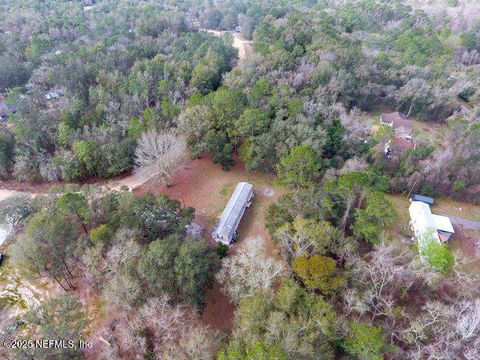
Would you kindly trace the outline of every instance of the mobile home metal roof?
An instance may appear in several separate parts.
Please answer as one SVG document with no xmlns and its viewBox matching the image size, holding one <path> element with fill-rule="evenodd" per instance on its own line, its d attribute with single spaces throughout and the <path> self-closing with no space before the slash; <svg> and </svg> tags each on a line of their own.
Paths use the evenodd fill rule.
<svg viewBox="0 0 480 360">
<path fill-rule="evenodd" d="M 448 217 L 439 215 L 432 214 L 433 219 L 437 230 L 450 233 L 455 233 L 454 229 L 450 220 Z"/>
<path fill-rule="evenodd" d="M 416 238 L 417 238 L 420 251 L 428 245 L 428 241 L 432 238 L 440 243 L 440 241 L 434 220 L 429 205 L 423 202 L 419 201 L 412 201 L 409 208 L 409 211 L 411 219 L 411 224 Z"/>
<path fill-rule="evenodd" d="M 411 197 L 413 201 L 420 201 L 425 203 L 431 206 L 433 205 L 434 201 L 434 199 L 430 197 L 425 196 L 417 194 L 415 194 Z"/>
<path fill-rule="evenodd" d="M 246 207 L 252 196 L 253 186 L 246 182 L 240 182 L 237 186 L 234 192 L 226 206 L 222 214 L 218 224 L 212 235 L 221 235 L 231 240 L 238 226 Z"/>
</svg>

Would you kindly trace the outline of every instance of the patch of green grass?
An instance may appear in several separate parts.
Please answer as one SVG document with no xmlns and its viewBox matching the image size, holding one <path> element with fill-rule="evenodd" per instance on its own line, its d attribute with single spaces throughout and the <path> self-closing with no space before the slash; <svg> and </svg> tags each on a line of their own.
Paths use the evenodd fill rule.
<svg viewBox="0 0 480 360">
<path fill-rule="evenodd" d="M 414 137 L 421 138 L 419 137 L 429 139 L 433 143 L 436 148 L 444 149 L 446 144 L 445 143 L 444 132 L 445 127 L 444 125 L 413 120 Z"/>
<path fill-rule="evenodd" d="M 480 221 L 480 206 L 464 202 L 457 201 L 446 198 L 442 199 L 436 199 L 435 203 L 432 209 L 433 212 L 442 215 L 447 215 L 460 217 L 468 220 L 475 221 Z"/>
<path fill-rule="evenodd" d="M 228 196 L 231 185 L 231 184 L 226 184 L 220 189 L 219 193 L 223 200 L 224 199 Z"/>
<path fill-rule="evenodd" d="M 397 212 L 397 219 L 393 222 L 395 223 L 391 226 L 391 230 L 397 231 L 402 234 L 405 226 L 410 222 L 410 217 L 408 209 L 410 205 L 409 200 L 406 195 L 397 194 L 393 195 L 391 194 L 387 194 L 386 197 L 392 204 Z"/>
</svg>

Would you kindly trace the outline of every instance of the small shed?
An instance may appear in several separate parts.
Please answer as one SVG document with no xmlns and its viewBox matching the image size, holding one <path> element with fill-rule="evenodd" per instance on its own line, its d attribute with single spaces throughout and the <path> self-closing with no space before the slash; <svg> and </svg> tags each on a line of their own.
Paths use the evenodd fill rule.
<svg viewBox="0 0 480 360">
<path fill-rule="evenodd" d="M 212 233 L 212 237 L 214 241 L 228 245 L 236 241 L 237 235 L 237 230 L 246 208 L 250 207 L 253 196 L 254 198 L 253 186 L 246 182 L 240 182 L 237 186 L 234 192 L 226 206 L 215 229 Z"/>
<path fill-rule="evenodd" d="M 424 203 L 430 206 L 433 206 L 434 202 L 434 199 L 430 197 L 425 196 L 417 194 L 413 194 L 411 197 L 411 200 L 414 201 L 419 201 Z"/>
</svg>

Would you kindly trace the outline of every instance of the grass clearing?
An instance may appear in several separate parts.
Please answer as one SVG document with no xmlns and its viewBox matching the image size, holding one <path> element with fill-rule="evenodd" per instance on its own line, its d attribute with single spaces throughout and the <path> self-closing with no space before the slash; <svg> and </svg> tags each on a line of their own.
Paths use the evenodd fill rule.
<svg viewBox="0 0 480 360">
<path fill-rule="evenodd" d="M 397 218 L 392 225 L 387 228 L 387 230 L 394 233 L 397 237 L 404 238 L 405 227 L 409 228 L 408 227 L 409 221 L 410 221 L 410 217 L 408 209 L 410 204 L 409 200 L 406 195 L 398 194 L 386 194 L 386 198 L 392 203 L 394 207 L 397 212 Z"/>
<path fill-rule="evenodd" d="M 466 267 L 470 271 L 477 271 L 480 267 L 480 230 L 466 229 L 452 221 L 455 229 L 455 233 L 449 242 L 449 247 L 456 256 Z M 447 198 L 436 199 L 432 209 L 432 213 L 446 216 L 455 217 L 472 221 L 480 221 L 480 206 L 474 205 L 464 202 L 455 201 Z M 399 239 L 404 237 L 404 229 L 410 220 L 409 209 L 410 202 L 406 195 L 398 194 L 389 194 L 385 196 L 393 205 L 397 211 L 398 217 L 394 224 L 387 229 L 395 235 Z"/>
<path fill-rule="evenodd" d="M 414 120 L 413 123 L 414 135 L 414 139 L 418 141 L 419 138 L 428 139 L 439 149 L 445 149 L 449 146 L 445 138 L 445 134 L 446 126 L 442 124 L 435 123 L 429 122 L 425 122 Z"/>
<path fill-rule="evenodd" d="M 480 206 L 464 202 L 461 202 L 446 198 L 436 200 L 433 209 L 433 211 L 439 214 L 444 215 L 448 215 L 460 217 L 468 220 L 475 221 L 480 221 Z"/>
</svg>

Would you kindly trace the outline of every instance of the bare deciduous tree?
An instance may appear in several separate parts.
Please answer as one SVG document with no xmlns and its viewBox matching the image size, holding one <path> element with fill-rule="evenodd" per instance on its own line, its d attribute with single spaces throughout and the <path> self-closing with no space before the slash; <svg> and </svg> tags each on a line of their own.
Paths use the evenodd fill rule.
<svg viewBox="0 0 480 360">
<path fill-rule="evenodd" d="M 480 299 L 472 301 L 458 301 L 452 304 L 446 304 L 436 301 L 429 302 L 425 305 L 421 314 L 410 321 L 410 326 L 402 332 L 402 339 L 413 347 L 408 353 L 408 357 L 414 359 L 424 358 L 433 359 L 457 359 L 461 358 L 472 359 L 478 359 L 480 355 L 479 341 L 480 331 Z"/>
<path fill-rule="evenodd" d="M 143 358 L 147 350 L 147 343 L 154 344 L 155 358 L 160 359 L 212 359 L 220 347 L 216 339 L 216 334 L 207 327 L 197 325 L 193 315 L 194 309 L 182 304 L 173 305 L 171 300 L 167 295 L 159 298 L 151 298 L 139 309 L 137 315 L 129 320 L 126 316 L 118 326 L 119 330 L 119 336 L 114 348 L 113 354 L 122 354 L 124 358 Z"/>
<path fill-rule="evenodd" d="M 109 270 L 114 273 L 122 266 L 124 266 L 130 259 L 134 258 L 138 258 L 141 254 L 141 246 L 134 240 L 140 238 L 139 233 L 137 229 L 130 229 L 122 228 L 116 234 L 113 242 L 114 244 L 109 250 L 106 257 L 106 265 Z M 125 256 L 126 253 L 129 256 Z"/>
<path fill-rule="evenodd" d="M 178 341 L 178 343 L 170 342 L 165 351 L 159 357 L 157 353 L 157 359 L 176 360 L 189 360 L 191 359 L 206 360 L 212 359 L 219 349 L 220 345 L 218 340 L 214 333 L 206 327 L 196 326 L 192 327 L 190 323 L 188 326 L 184 327 L 182 336 Z"/>
<path fill-rule="evenodd" d="M 354 149 L 360 141 L 370 141 L 372 137 L 374 131 L 373 130 L 371 118 L 368 114 L 363 112 L 359 108 L 354 108 L 348 113 L 342 104 L 338 103 L 339 104 L 335 104 L 335 108 L 337 109 L 342 126 L 347 130 L 344 136 L 345 143 L 351 147 L 352 152 L 356 149 Z"/>
<path fill-rule="evenodd" d="M 215 278 L 224 284 L 223 290 L 234 302 L 238 302 L 244 297 L 252 296 L 258 290 L 265 289 L 269 289 L 272 285 L 276 277 L 282 273 L 283 269 L 282 264 L 267 255 L 264 238 L 259 237 L 254 237 L 246 240 L 239 248 L 237 254 L 226 258 L 222 262 L 222 268 Z"/>
<path fill-rule="evenodd" d="M 186 144 L 184 138 L 175 134 L 171 131 L 159 132 L 153 129 L 143 132 L 135 150 L 135 163 L 137 172 L 145 172 L 154 176 L 158 181 L 169 186 L 171 178 L 172 171 L 187 161 L 187 155 Z"/>
<path fill-rule="evenodd" d="M 368 165 L 365 159 L 356 157 L 347 160 L 344 164 L 341 169 L 338 170 L 338 174 L 341 175 L 348 173 L 355 172 L 362 172 L 367 170 L 368 169 Z"/>
<path fill-rule="evenodd" d="M 395 318 L 394 313 L 398 308 L 398 303 L 402 297 L 402 293 L 410 288 L 414 283 L 417 277 L 410 265 L 409 253 L 393 245 L 388 245 L 382 241 L 371 254 L 371 258 L 367 261 L 359 258 L 355 258 L 352 264 L 354 277 L 358 283 L 356 289 L 349 289 L 344 298 L 348 308 L 362 314 L 364 314 L 370 311 L 374 318 L 383 317 L 390 320 L 389 328 L 393 329 L 395 325 Z"/>
</svg>

